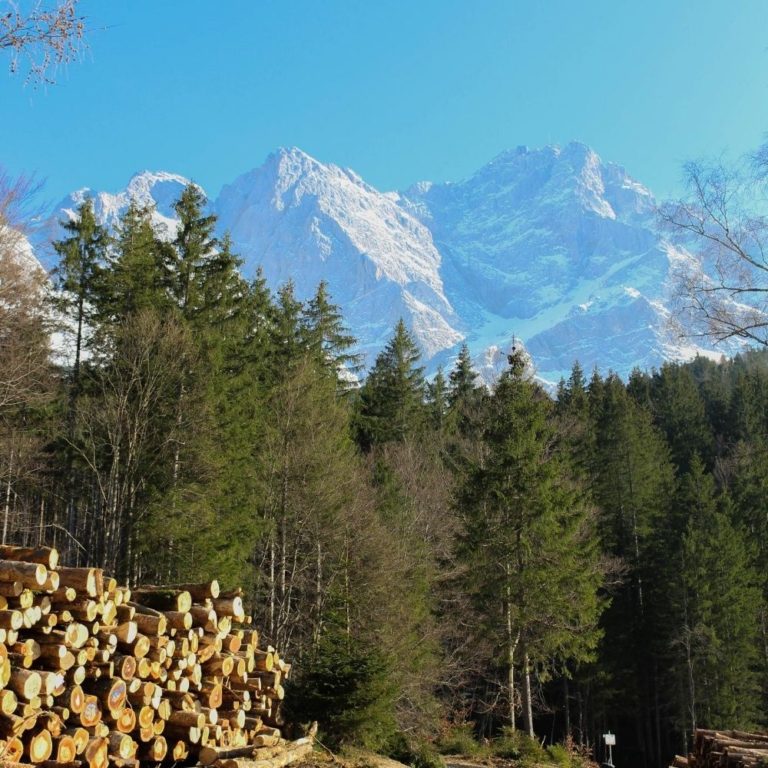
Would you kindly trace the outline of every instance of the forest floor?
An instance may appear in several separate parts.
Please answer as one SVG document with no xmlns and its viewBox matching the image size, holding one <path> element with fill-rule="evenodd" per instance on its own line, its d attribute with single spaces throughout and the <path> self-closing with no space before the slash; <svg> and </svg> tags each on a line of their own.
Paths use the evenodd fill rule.
<svg viewBox="0 0 768 768">
<path fill-rule="evenodd" d="M 339 755 L 328 752 L 316 751 L 307 756 L 301 763 L 298 768 L 410 768 L 405 764 L 375 753 L 361 750 L 349 754 Z M 492 756 L 485 758 L 472 758 L 450 755 L 443 755 L 445 768 L 513 768 L 518 765 L 518 761 Z M 539 764 L 543 768 L 553 768 L 554 763 L 548 762 Z M 526 768 L 532 768 L 531 763 L 526 763 Z"/>
</svg>

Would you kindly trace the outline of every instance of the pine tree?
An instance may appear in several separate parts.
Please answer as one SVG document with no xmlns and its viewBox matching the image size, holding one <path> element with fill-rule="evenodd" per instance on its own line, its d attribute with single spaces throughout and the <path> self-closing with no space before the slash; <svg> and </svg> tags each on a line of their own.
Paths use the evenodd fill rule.
<svg viewBox="0 0 768 768">
<path fill-rule="evenodd" d="M 54 271 L 55 283 L 58 291 L 57 302 L 59 308 L 67 319 L 70 331 L 74 336 L 74 350 L 72 362 L 72 378 L 71 397 L 76 398 L 80 387 L 80 370 L 87 332 L 92 329 L 95 309 L 98 302 L 99 291 L 103 286 L 104 265 L 110 240 L 106 229 L 97 223 L 92 203 L 88 198 L 78 209 L 75 218 L 61 223 L 62 227 L 69 236 L 52 244 L 59 257 L 59 263 Z"/>
<path fill-rule="evenodd" d="M 78 402 L 82 392 L 83 377 L 81 371 L 84 350 L 88 343 L 88 333 L 92 328 L 99 289 L 103 287 L 103 267 L 110 238 L 105 229 L 97 223 L 91 201 L 87 200 L 79 207 L 75 218 L 61 224 L 69 236 L 52 244 L 60 259 L 54 272 L 57 294 L 56 305 L 65 318 L 65 331 L 74 336 L 74 347 L 69 384 L 65 437 L 67 446 L 65 450 L 66 518 L 66 528 L 70 535 L 76 535 L 79 523 L 73 448 L 76 442 L 76 426 Z M 63 547 L 64 553 L 74 563 L 77 555 L 74 551 L 70 552 L 71 541 L 67 541 Z"/>
<path fill-rule="evenodd" d="M 762 592 L 759 621 L 759 628 L 761 640 L 761 676 L 763 692 L 763 702 L 768 701 L 768 517 L 765 512 L 765 500 L 768 496 L 768 446 L 761 441 L 757 443 L 738 443 L 733 452 L 734 471 L 731 492 L 734 503 L 734 521 L 745 533 L 748 539 L 754 546 L 753 564 L 760 576 L 760 584 Z"/>
<path fill-rule="evenodd" d="M 734 366 L 734 380 L 729 419 L 736 439 L 752 442 L 765 441 L 768 437 L 768 375 L 758 367 L 749 366 L 744 360 L 736 359 Z"/>
<path fill-rule="evenodd" d="M 478 375 L 472 366 L 470 352 L 468 346 L 465 342 L 461 347 L 454 367 L 449 376 L 449 404 L 451 408 L 462 402 L 468 402 L 474 397 L 478 389 Z"/>
<path fill-rule="evenodd" d="M 484 386 L 478 382 L 478 375 L 472 366 L 468 345 L 463 344 L 460 350 L 454 367 L 449 375 L 448 394 L 449 420 L 452 427 L 463 439 L 473 441 L 479 438 L 484 406 L 487 392 Z"/>
<path fill-rule="evenodd" d="M 682 475 L 689 470 L 693 455 L 697 454 L 707 463 L 711 463 L 714 444 L 710 427 L 706 418 L 704 404 L 689 367 L 667 362 L 653 378 L 652 385 L 652 398 L 657 423 L 664 432 L 671 452 L 671 458 Z"/>
<path fill-rule="evenodd" d="M 502 376 L 493 395 L 486 428 L 487 460 L 466 479 L 458 504 L 466 519 L 460 552 L 469 566 L 470 588 L 484 617 L 484 630 L 491 632 L 503 654 L 511 724 L 515 722 L 515 669 L 522 668 L 523 703 L 526 731 L 534 735 L 530 679 L 534 668 L 546 668 L 555 662 L 590 659 L 599 637 L 597 622 L 602 607 L 597 595 L 602 579 L 591 509 L 556 445 L 550 401 L 526 375 L 524 357 L 518 352 L 510 357 L 510 368 Z"/>
<path fill-rule="evenodd" d="M 171 297 L 186 321 L 193 321 L 198 312 L 203 311 L 206 305 L 203 291 L 206 275 L 206 268 L 214 258 L 219 244 L 214 233 L 216 217 L 204 213 L 206 199 L 201 189 L 194 184 L 189 184 L 184 189 L 179 199 L 174 205 L 174 210 L 179 220 L 176 234 L 170 248 L 166 249 L 166 264 L 165 277 Z"/>
<path fill-rule="evenodd" d="M 420 433 L 425 420 L 425 392 L 424 369 L 418 365 L 420 353 L 417 345 L 401 318 L 396 327 L 394 334 L 384 349 L 378 356 L 361 390 L 359 406 L 358 432 L 361 445 L 366 448 L 391 441 L 403 441 L 406 437 Z"/>
<path fill-rule="evenodd" d="M 190 183 L 174 206 L 179 222 L 175 239 L 162 247 L 165 292 L 169 299 L 167 306 L 191 337 L 194 348 L 178 381 L 175 398 L 176 424 L 169 437 L 173 446 L 171 481 L 158 504 L 166 509 L 155 520 L 154 537 L 168 543 L 167 573 L 157 572 L 157 579 L 212 577 L 217 563 L 219 577 L 228 582 L 242 578 L 249 549 L 245 542 L 258 531 L 246 510 L 252 509 L 256 492 L 253 470 L 248 471 L 260 420 L 259 376 L 263 379 L 263 366 L 256 362 L 261 356 L 253 350 L 254 334 L 263 333 L 263 322 L 257 316 L 256 295 L 238 271 L 242 261 L 232 252 L 229 237 L 215 237 L 216 217 L 205 212 L 206 200 L 200 188 Z M 247 532 L 245 536 L 233 536 L 234 531 Z"/>
<path fill-rule="evenodd" d="M 278 289 L 276 299 L 272 328 L 272 344 L 273 354 L 272 375 L 274 381 L 279 382 L 290 370 L 292 365 L 304 354 L 304 338 L 302 326 L 302 315 L 304 308 L 302 302 L 296 298 L 294 284 L 290 280 Z"/>
<path fill-rule="evenodd" d="M 595 425 L 590 413 L 590 398 L 582 367 L 576 361 L 567 382 L 562 380 L 556 399 L 556 411 L 563 442 L 567 448 L 572 462 L 582 477 L 588 477 L 590 470 L 595 464 Z"/>
<path fill-rule="evenodd" d="M 114 257 L 104 275 L 104 296 L 99 305 L 99 326 L 113 329 L 132 315 L 144 310 L 168 311 L 170 304 L 164 283 L 163 261 L 166 245 L 159 240 L 153 229 L 150 208 L 144 208 L 132 200 L 121 218 L 114 243 Z"/>
<path fill-rule="evenodd" d="M 761 604 L 758 576 L 752 564 L 752 554 L 742 533 L 730 520 L 730 505 L 726 498 L 716 499 L 713 479 L 705 473 L 701 460 L 694 458 L 689 475 L 684 478 L 682 492 L 690 515 L 682 540 L 680 583 L 680 601 L 683 619 L 677 640 L 682 652 L 688 686 L 688 710 L 692 718 L 691 727 L 747 729 L 754 726 L 760 708 L 758 679 L 756 673 L 758 658 L 758 620 Z"/>
<path fill-rule="evenodd" d="M 436 433 L 439 438 L 442 438 L 446 427 L 446 421 L 448 410 L 448 395 L 445 376 L 440 366 L 433 380 L 427 384 L 427 405 L 429 416 L 429 424 L 431 429 Z"/>
<path fill-rule="evenodd" d="M 590 409 L 596 433 L 592 472 L 592 493 L 601 513 L 600 529 L 606 554 L 623 565 L 623 578 L 603 619 L 605 638 L 601 652 L 599 676 L 603 682 L 596 698 L 619 726 L 635 729 L 636 747 L 648 761 L 662 760 L 660 734 L 659 689 L 663 682 L 656 658 L 665 651 L 664 619 L 667 604 L 654 599 L 658 589 L 663 591 L 663 579 L 657 565 L 665 560 L 666 545 L 660 552 L 655 545 L 666 540 L 654 534 L 668 517 L 674 497 L 674 471 L 664 439 L 652 423 L 651 415 L 628 395 L 623 383 L 613 373 L 602 383 L 593 377 L 589 389 Z"/>
<path fill-rule="evenodd" d="M 327 282 L 323 280 L 319 284 L 313 297 L 307 302 L 303 312 L 302 322 L 305 344 L 312 354 L 316 355 L 322 366 L 329 374 L 338 379 L 341 391 L 347 390 L 362 370 L 362 356 L 352 351 L 357 343 L 346 327 L 340 309 L 331 300 Z"/>
</svg>

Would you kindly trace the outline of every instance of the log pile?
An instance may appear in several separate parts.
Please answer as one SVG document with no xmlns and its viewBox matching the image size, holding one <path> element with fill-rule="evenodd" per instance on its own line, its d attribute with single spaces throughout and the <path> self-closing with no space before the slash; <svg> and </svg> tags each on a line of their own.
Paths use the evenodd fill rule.
<svg viewBox="0 0 768 768">
<path fill-rule="evenodd" d="M 693 752 L 687 757 L 675 756 L 671 768 L 756 768 L 760 765 L 768 765 L 768 734 L 751 733 L 737 730 L 727 730 L 721 731 L 697 729 L 694 735 Z"/>
<path fill-rule="evenodd" d="M 245 613 L 240 592 L 221 593 L 217 582 L 129 590 L 94 568 L 59 568 L 56 549 L 0 546 L 0 763 L 7 765 L 34 765 L 44 768 L 135 768 L 140 762 L 221 764 L 233 768 L 231 760 L 246 757 L 279 768 L 307 751 L 306 741 L 287 743 L 281 737 L 279 709 L 290 667 L 272 647 L 260 648 L 258 633 Z"/>
</svg>

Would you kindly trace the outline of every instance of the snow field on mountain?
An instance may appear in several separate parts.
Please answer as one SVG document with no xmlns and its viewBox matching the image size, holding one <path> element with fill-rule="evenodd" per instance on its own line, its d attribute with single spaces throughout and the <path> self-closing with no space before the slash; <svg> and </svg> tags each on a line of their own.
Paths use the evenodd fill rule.
<svg viewBox="0 0 768 768">
<path fill-rule="evenodd" d="M 501 154 L 463 182 L 438 184 L 423 181 L 400 193 L 378 191 L 352 171 L 322 163 L 296 148 L 277 150 L 260 166 L 227 184 L 211 205 L 222 233 L 228 231 L 250 277 L 260 266 L 272 288 L 292 279 L 298 298 L 307 299 L 324 279 L 370 365 L 402 316 L 422 348 L 428 372 L 451 365 L 461 343 L 467 342 L 483 377 L 490 382 L 504 365 L 513 337 L 524 343 L 542 380 L 553 383 L 567 374 L 577 358 L 587 372 L 594 367 L 626 376 L 634 367 L 651 368 L 668 359 L 686 359 L 698 353 L 722 354 L 675 338 L 668 329 L 670 288 L 675 268 L 698 263 L 688 253 L 665 242 L 656 231 L 653 196 L 618 165 L 603 162 L 588 146 L 574 142 L 563 147 L 519 148 Z M 172 206 L 188 179 L 168 172 L 144 172 L 132 177 L 126 189 L 116 194 L 79 190 L 59 205 L 46 231 L 55 232 L 55 222 L 73 213 L 85 197 L 92 197 L 98 218 L 113 227 L 131 199 L 156 206 L 155 223 L 167 238 L 173 236 L 176 227 Z"/>
</svg>

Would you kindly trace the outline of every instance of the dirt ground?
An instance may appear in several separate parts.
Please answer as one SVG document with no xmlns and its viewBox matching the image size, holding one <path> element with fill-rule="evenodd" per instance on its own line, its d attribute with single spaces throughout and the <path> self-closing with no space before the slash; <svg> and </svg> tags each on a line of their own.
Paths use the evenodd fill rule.
<svg viewBox="0 0 768 768">
<path fill-rule="evenodd" d="M 316 751 L 304 760 L 298 768 L 409 768 L 409 766 L 397 761 L 372 752 L 358 751 L 351 754 L 338 755 Z M 512 761 L 495 758 L 491 758 L 487 761 L 476 761 L 456 756 L 444 756 L 445 768 L 505 768 L 514 764 Z"/>
</svg>

